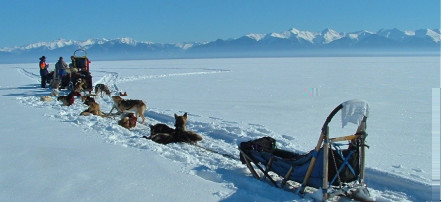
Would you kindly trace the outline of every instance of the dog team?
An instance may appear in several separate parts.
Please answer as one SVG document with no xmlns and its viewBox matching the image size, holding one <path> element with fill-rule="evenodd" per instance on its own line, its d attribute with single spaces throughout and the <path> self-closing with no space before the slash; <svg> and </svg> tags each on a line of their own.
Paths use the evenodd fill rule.
<svg viewBox="0 0 441 202">
<path fill-rule="evenodd" d="M 104 95 L 111 96 L 111 92 L 105 84 L 99 84 L 95 85 L 95 95 L 82 96 L 81 93 L 84 89 L 83 87 L 86 81 L 83 79 L 79 79 L 74 85 L 72 91 L 66 96 L 59 96 L 59 93 L 57 89 L 53 90 L 50 96 L 42 96 L 41 101 L 52 101 L 52 96 L 56 96 L 58 101 L 62 102 L 64 106 L 69 106 L 73 104 L 75 100 L 75 97 L 81 97 L 81 101 L 89 107 L 79 114 L 85 116 L 93 115 L 104 117 L 109 117 L 116 114 L 111 114 L 115 108 L 117 111 L 116 115 L 120 115 L 120 119 L 117 124 L 128 129 L 135 128 L 138 118 L 142 118 L 142 123 L 146 122 L 144 114 L 147 108 L 146 104 L 141 100 L 129 99 L 124 99 L 120 96 L 127 96 L 127 92 L 121 93 L 120 91 L 119 96 L 112 96 L 113 106 L 108 114 L 103 113 L 100 108 L 100 106 L 92 96 L 98 96 L 103 97 Z M 148 139 L 161 144 L 167 144 L 175 142 L 185 142 L 194 144 L 198 141 L 202 141 L 202 137 L 198 134 L 194 132 L 185 130 L 188 116 L 186 112 L 184 115 L 180 116 L 174 113 L 175 119 L 175 128 L 172 128 L 165 124 L 160 123 L 153 125 L 149 125 L 150 129 L 150 136 L 143 136 L 143 138 Z"/>
</svg>

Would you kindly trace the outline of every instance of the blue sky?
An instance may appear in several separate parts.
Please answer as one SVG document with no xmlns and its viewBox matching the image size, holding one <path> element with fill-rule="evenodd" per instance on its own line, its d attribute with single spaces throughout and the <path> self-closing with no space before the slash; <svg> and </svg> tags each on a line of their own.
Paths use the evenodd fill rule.
<svg viewBox="0 0 441 202">
<path fill-rule="evenodd" d="M 41 0 L 37 1 L 21 0 L 2 1 L 0 9 L 0 27 L 2 27 L 0 47 L 10 47 L 45 41 L 52 41 L 60 38 L 78 40 L 85 40 L 91 38 L 106 38 L 111 39 L 125 37 L 129 37 L 139 41 L 149 41 L 163 43 L 192 42 L 200 42 L 239 37 L 251 33 L 263 33 L 279 32 L 294 28 L 311 31 L 320 31 L 326 28 L 331 28 L 340 32 L 366 30 L 375 32 L 383 28 L 397 28 L 403 30 L 413 30 L 423 28 L 440 28 L 440 0 L 289 0 L 180 0 L 128 0 L 124 1 L 84 0 L 69 1 L 57 0 Z"/>
</svg>

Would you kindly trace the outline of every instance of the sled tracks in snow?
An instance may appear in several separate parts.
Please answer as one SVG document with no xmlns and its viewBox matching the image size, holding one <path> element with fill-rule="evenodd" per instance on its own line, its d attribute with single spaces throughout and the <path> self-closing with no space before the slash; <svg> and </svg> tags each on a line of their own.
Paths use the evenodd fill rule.
<svg viewBox="0 0 441 202">
<path fill-rule="evenodd" d="M 157 75 L 140 75 L 132 76 L 120 77 L 118 73 L 116 72 L 100 71 L 96 71 L 96 72 L 105 74 L 102 78 L 93 83 L 95 84 L 93 85 L 99 84 L 103 84 L 107 85 L 112 92 L 118 92 L 121 90 L 118 86 L 118 84 L 150 79 L 166 78 L 173 77 L 180 77 L 184 76 L 201 75 L 214 74 L 221 73 L 230 72 L 230 70 L 218 69 L 202 69 L 205 71 L 201 71 L 182 73 L 159 74 Z"/>
<path fill-rule="evenodd" d="M 100 79 L 94 82 L 94 86 L 97 84 L 106 84 L 111 92 L 119 92 L 119 89 L 117 85 L 118 81 L 118 73 L 114 72 L 100 71 L 96 71 L 98 72 L 106 74 Z"/>
<path fill-rule="evenodd" d="M 195 75 L 201 75 L 214 74 L 221 73 L 230 72 L 230 70 L 216 69 L 205 69 L 205 71 L 190 72 L 184 73 L 172 73 L 168 74 L 150 75 L 131 76 L 120 78 L 118 81 L 118 83 L 132 82 L 133 81 L 149 79 L 163 78 L 174 77 L 188 76 Z"/>
<path fill-rule="evenodd" d="M 80 116 L 79 114 L 87 108 L 77 97 L 75 104 L 68 107 L 62 106 L 57 101 L 41 102 L 39 97 L 33 96 L 16 98 L 22 103 L 39 108 L 44 108 L 47 112 L 43 115 L 54 121 L 69 123 L 74 125 L 82 130 L 86 134 L 93 132 L 101 136 L 107 142 L 124 146 L 129 147 L 152 151 L 169 159 L 183 163 L 190 171 L 193 169 L 202 165 L 208 169 L 231 169 L 235 170 L 244 168 L 237 160 L 230 157 L 238 157 L 237 146 L 239 142 L 255 137 L 266 135 L 268 134 L 258 133 L 259 129 L 252 126 L 246 129 L 241 128 L 238 123 L 227 122 L 219 119 L 215 120 L 211 118 L 206 118 L 212 122 L 199 122 L 191 121 L 192 117 L 201 117 L 193 114 L 189 114 L 190 119 L 187 123 L 187 129 L 195 131 L 203 136 L 203 140 L 198 143 L 199 147 L 189 144 L 176 143 L 172 144 L 164 145 L 142 138 L 142 136 L 150 136 L 150 131 L 148 124 L 164 123 L 171 126 L 174 124 L 174 112 L 149 109 L 145 114 L 146 120 L 145 124 L 138 123 L 135 128 L 128 130 L 118 125 L 119 116 L 105 118 L 97 116 Z M 111 110 L 114 101 L 109 97 L 104 97 L 96 100 L 100 105 L 102 111 L 106 113 Z M 242 133 L 242 137 L 236 135 Z M 200 148 L 209 148 L 209 150 Z"/>
<path fill-rule="evenodd" d="M 41 77 L 40 75 L 29 71 L 23 68 L 17 68 L 17 72 L 19 72 L 19 74 L 23 75 L 28 78 L 37 82 L 40 82 Z"/>
</svg>

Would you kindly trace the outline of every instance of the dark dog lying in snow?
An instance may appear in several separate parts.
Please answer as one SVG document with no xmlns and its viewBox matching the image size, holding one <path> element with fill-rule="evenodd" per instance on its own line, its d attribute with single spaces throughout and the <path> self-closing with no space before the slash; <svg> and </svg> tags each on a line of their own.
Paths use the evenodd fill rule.
<svg viewBox="0 0 441 202">
<path fill-rule="evenodd" d="M 171 128 L 167 125 L 163 124 L 150 125 L 151 134 L 150 137 L 142 136 L 145 138 L 161 144 L 167 144 L 175 142 L 186 142 L 194 144 L 198 141 L 202 140 L 201 136 L 191 131 L 187 131 L 186 128 L 187 116 L 186 112 L 183 116 L 179 116 L 175 114 L 175 125 L 176 129 Z"/>
<path fill-rule="evenodd" d="M 73 104 L 75 99 L 75 96 L 81 96 L 81 94 L 79 92 L 75 91 L 71 91 L 67 96 L 58 96 L 57 101 L 61 101 L 62 102 L 64 106 L 69 106 Z"/>
</svg>

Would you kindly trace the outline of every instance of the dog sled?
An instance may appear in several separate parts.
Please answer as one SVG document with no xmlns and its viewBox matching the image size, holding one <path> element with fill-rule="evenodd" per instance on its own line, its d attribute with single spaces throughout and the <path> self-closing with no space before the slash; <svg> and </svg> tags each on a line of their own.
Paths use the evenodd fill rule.
<svg viewBox="0 0 441 202">
<path fill-rule="evenodd" d="M 365 140 L 367 136 L 366 129 L 366 120 L 368 116 L 368 104 L 360 100 L 349 100 L 339 105 L 329 114 L 324 123 L 316 147 L 311 151 L 305 154 L 301 154 L 289 151 L 278 149 L 275 146 L 276 141 L 270 137 L 265 137 L 250 141 L 240 143 L 239 149 L 241 162 L 246 165 L 254 177 L 261 180 L 268 179 L 275 187 L 286 189 L 287 184 L 292 189 L 299 194 L 304 195 L 306 190 L 315 190 L 310 187 L 322 192 L 322 200 L 326 200 L 336 196 L 345 197 L 366 201 L 371 200 L 365 182 L 365 146 Z M 343 127 L 349 122 L 359 124 L 356 132 L 351 135 L 330 138 L 328 125 L 332 119 L 341 110 Z M 342 148 L 347 145 L 347 148 Z"/>
<path fill-rule="evenodd" d="M 69 64 L 70 72 L 68 75 L 63 77 L 61 83 L 61 87 L 62 89 L 67 88 L 68 90 L 72 90 L 75 85 L 81 80 L 85 80 L 84 84 L 82 84 L 82 90 L 91 94 L 91 92 L 93 88 L 92 79 L 92 75 L 91 75 L 89 66 L 90 62 L 87 56 L 87 52 L 83 49 L 79 49 L 75 51 L 74 52 L 74 53 L 71 57 L 71 63 Z"/>
</svg>

